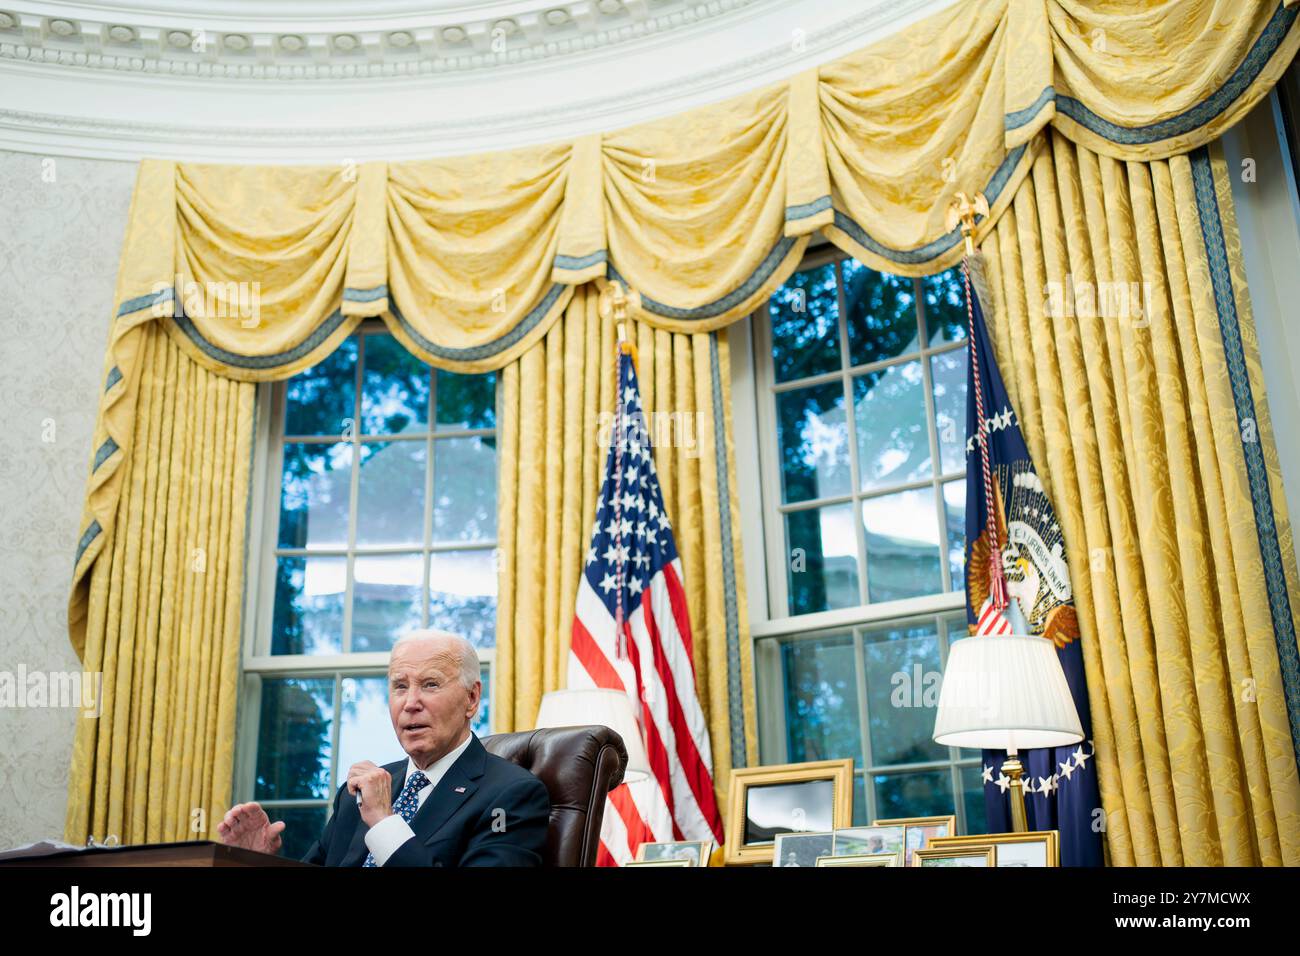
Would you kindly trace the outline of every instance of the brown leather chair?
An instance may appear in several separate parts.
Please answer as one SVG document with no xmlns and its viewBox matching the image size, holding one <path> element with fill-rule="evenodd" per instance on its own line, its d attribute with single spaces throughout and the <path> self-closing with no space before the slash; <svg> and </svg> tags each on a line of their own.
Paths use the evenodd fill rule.
<svg viewBox="0 0 1300 956">
<path fill-rule="evenodd" d="M 544 866 L 594 866 L 607 794 L 622 781 L 628 757 L 621 735 L 606 726 L 593 726 L 549 728 L 487 736 L 481 740 L 487 750 L 530 771 L 544 782 L 550 795 L 551 812 Z"/>
</svg>

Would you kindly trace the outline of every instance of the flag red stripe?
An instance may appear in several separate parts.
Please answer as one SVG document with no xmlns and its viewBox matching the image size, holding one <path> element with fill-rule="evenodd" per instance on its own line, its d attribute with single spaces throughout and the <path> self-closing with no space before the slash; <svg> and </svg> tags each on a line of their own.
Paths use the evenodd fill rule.
<svg viewBox="0 0 1300 956">
<path fill-rule="evenodd" d="M 626 690 L 621 679 L 584 625 L 580 617 L 575 615 L 572 632 L 571 651 L 591 677 L 596 687 L 622 691 Z"/>
<path fill-rule="evenodd" d="M 673 730 L 679 762 L 701 812 L 717 840 L 722 840 L 721 824 L 710 775 L 697 749 L 694 737 L 689 728 L 677 692 L 672 671 L 663 650 L 662 641 L 653 612 L 650 600 L 643 599 L 641 605 L 654 656 L 654 664 L 666 693 L 669 719 Z"/>
<path fill-rule="evenodd" d="M 608 804 L 613 806 L 623 820 L 627 835 L 628 851 L 634 857 L 641 842 L 653 842 L 654 837 L 642 818 L 640 812 L 632 798 L 626 784 L 621 784 L 608 794 Z"/>
<path fill-rule="evenodd" d="M 596 859 L 596 867 L 617 867 L 618 865 L 603 842 L 598 844 L 598 849 Z"/>
<path fill-rule="evenodd" d="M 674 618 L 680 639 L 685 649 L 687 661 L 690 661 L 692 677 L 695 673 L 693 657 L 693 640 L 688 609 L 684 589 L 671 562 L 664 565 L 663 571 Z"/>
<path fill-rule="evenodd" d="M 673 825 L 674 840 L 680 841 L 684 839 L 677 822 L 675 804 L 672 789 L 667 749 L 661 737 L 649 706 L 644 699 L 645 682 L 642 675 L 639 649 L 632 635 L 630 624 L 626 619 L 623 624 L 625 634 L 628 657 L 634 669 L 641 707 L 641 722 L 645 735 L 647 754 L 652 772 L 662 791 Z"/>
</svg>

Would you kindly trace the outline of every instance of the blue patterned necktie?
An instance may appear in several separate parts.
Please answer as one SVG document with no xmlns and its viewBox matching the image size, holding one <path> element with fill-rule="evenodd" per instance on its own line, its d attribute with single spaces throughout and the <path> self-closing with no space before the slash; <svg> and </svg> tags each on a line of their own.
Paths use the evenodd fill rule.
<svg viewBox="0 0 1300 956">
<path fill-rule="evenodd" d="M 393 808 L 394 812 L 400 815 L 409 826 L 418 810 L 418 792 L 429 783 L 428 779 L 421 771 L 416 770 L 407 780 Z M 376 863 L 372 854 L 368 853 L 362 867 L 376 867 Z"/>
</svg>

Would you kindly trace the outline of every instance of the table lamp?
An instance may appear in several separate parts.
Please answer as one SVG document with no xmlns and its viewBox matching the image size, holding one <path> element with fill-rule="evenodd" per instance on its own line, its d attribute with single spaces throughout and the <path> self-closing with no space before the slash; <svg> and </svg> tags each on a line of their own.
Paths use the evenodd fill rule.
<svg viewBox="0 0 1300 956">
<path fill-rule="evenodd" d="M 608 689 L 571 689 L 550 692 L 543 696 L 536 723 L 537 728 L 601 725 L 611 728 L 622 737 L 629 759 L 622 778 L 624 783 L 637 783 L 649 777 L 648 758 L 631 699 L 624 692 Z"/>
<path fill-rule="evenodd" d="M 1020 750 L 1064 746 L 1080 742 L 1084 736 L 1079 717 L 1053 641 L 1042 637 L 1017 633 L 1001 636 L 973 636 L 955 641 L 951 646 L 941 688 L 933 738 L 939 745 L 1007 751 L 1008 757 L 1001 770 L 1010 779 L 1012 828 L 1016 833 L 1027 830 L 1022 780 L 1023 767 L 1017 757 Z M 1007 615 L 1016 631 L 1024 631 L 1023 617 L 1017 612 Z"/>
</svg>

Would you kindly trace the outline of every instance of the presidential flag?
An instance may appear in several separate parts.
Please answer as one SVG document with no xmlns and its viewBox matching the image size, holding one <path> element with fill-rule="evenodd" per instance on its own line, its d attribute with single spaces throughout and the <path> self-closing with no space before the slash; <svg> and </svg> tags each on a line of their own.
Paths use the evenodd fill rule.
<svg viewBox="0 0 1300 956">
<path fill-rule="evenodd" d="M 966 512 L 968 626 L 974 636 L 1011 633 L 1015 610 L 1002 611 L 1013 600 L 1024 620 L 1023 632 L 1054 641 L 1086 738 L 1076 746 L 1022 751 L 1028 829 L 1059 831 L 1062 866 L 1100 866 L 1103 862 L 1100 803 L 1079 630 L 1061 528 L 1029 454 L 993 355 L 978 290 L 983 286 L 976 256 L 966 262 L 969 333 Z M 985 750 L 982 771 L 989 833 L 1011 830 L 1007 777 L 1000 771 L 1006 752 Z"/>
<path fill-rule="evenodd" d="M 612 688 L 628 694 L 637 714 L 651 769 L 650 779 L 618 786 L 606 801 L 597 865 L 622 865 L 635 857 L 639 843 L 711 839 L 723 844 L 723 827 L 714 794 L 709 736 L 695 688 L 691 630 L 681 564 L 663 502 L 630 348 L 620 346 L 616 411 L 591 540 L 578 590 L 567 678 L 568 688 Z"/>
</svg>

